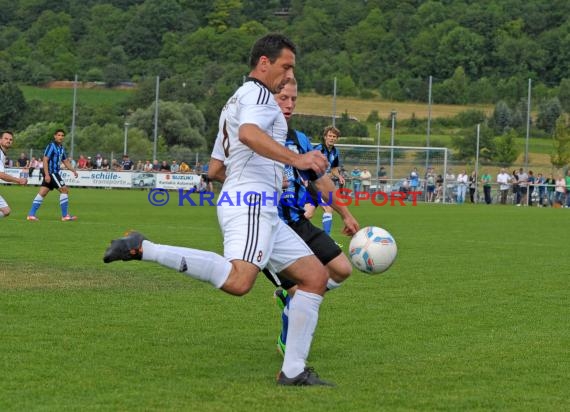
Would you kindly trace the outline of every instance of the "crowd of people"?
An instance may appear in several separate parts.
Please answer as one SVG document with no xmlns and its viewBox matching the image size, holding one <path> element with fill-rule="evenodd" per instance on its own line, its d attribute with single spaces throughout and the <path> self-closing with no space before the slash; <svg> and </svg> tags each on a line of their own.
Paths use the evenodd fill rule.
<svg viewBox="0 0 570 412">
<path fill-rule="evenodd" d="M 206 175 L 208 171 L 208 164 L 203 165 L 199 161 L 193 167 L 184 161 L 180 162 L 175 159 L 170 161 L 164 160 L 160 162 L 157 160 L 152 161 L 150 160 L 143 161 L 139 159 L 136 163 L 130 159 L 128 154 L 123 155 L 122 160 L 113 159 L 110 161 L 99 154 L 93 157 L 80 154 L 78 160 L 69 159 L 71 166 L 78 170 L 103 170 L 126 171 L 152 172 L 173 173 L 192 173 L 202 175 Z M 33 155 L 30 160 L 23 151 L 16 160 L 7 157 L 3 162 L 4 166 L 10 168 L 20 168 L 27 170 L 27 177 L 42 176 L 43 163 L 41 159 Z"/>
<path fill-rule="evenodd" d="M 422 192 L 417 198 L 422 199 L 426 202 L 462 204 L 466 202 L 492 204 L 512 204 L 519 206 L 556 207 L 570 207 L 570 169 L 565 173 L 561 172 L 548 174 L 540 173 L 535 173 L 531 170 L 525 171 L 524 168 L 515 169 L 509 173 L 504 167 L 494 176 L 484 169 L 479 177 L 475 171 L 468 173 L 466 169 L 461 169 L 456 176 L 450 168 L 445 175 L 437 174 L 433 168 L 429 167 L 421 179 L 417 167 L 413 168 L 407 176 L 391 181 L 387 181 L 385 168 L 381 167 L 378 173 L 378 177 L 374 179 L 368 169 L 357 165 L 349 172 L 342 167 L 338 168 L 343 179 L 342 185 L 336 179 L 337 187 L 346 187 L 356 192 L 361 191 L 372 192 L 377 191 Z"/>
</svg>

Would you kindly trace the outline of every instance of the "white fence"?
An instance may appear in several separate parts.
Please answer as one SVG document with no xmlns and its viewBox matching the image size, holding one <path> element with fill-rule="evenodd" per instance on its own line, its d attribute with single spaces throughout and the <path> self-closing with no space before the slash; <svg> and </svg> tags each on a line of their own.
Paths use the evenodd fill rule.
<svg viewBox="0 0 570 412">
<path fill-rule="evenodd" d="M 179 189 L 190 190 L 195 186 L 199 187 L 201 176 L 194 174 L 168 173 L 155 173 L 131 171 L 89 170 L 78 170 L 78 178 L 74 177 L 73 173 L 67 170 L 62 170 L 60 174 L 65 181 L 67 186 L 84 187 L 117 188 L 148 188 Z M 41 180 L 36 170 L 30 178 L 27 169 L 13 168 L 6 168 L 5 173 L 15 177 L 24 177 L 28 178 L 28 185 L 41 185 Z M 7 183 L 1 180 L 0 182 Z"/>
</svg>

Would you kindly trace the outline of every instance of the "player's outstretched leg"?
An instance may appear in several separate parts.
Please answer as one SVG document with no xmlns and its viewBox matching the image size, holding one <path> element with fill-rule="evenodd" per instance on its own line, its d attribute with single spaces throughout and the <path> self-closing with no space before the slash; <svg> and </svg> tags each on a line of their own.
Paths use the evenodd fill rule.
<svg viewBox="0 0 570 412">
<path fill-rule="evenodd" d="M 110 245 L 105 252 L 103 259 L 106 264 L 114 261 L 121 260 L 125 261 L 132 260 L 142 260 L 142 242 L 147 239 L 140 233 L 135 231 L 131 231 L 126 233 L 124 237 L 112 241 Z"/>
</svg>

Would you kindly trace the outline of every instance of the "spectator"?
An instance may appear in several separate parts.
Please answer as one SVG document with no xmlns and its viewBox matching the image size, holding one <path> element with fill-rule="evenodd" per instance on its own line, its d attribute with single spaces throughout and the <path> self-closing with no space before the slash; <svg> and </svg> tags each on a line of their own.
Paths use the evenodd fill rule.
<svg viewBox="0 0 570 412">
<path fill-rule="evenodd" d="M 366 192 L 370 192 L 371 180 L 372 176 L 370 172 L 367 168 L 363 168 L 361 175 L 363 191 Z"/>
<path fill-rule="evenodd" d="M 512 179 L 511 175 L 508 174 L 503 167 L 497 177 L 496 181 L 499 186 L 500 198 L 500 204 L 506 204 L 508 193 L 510 187 L 510 183 Z"/>
<path fill-rule="evenodd" d="M 101 165 L 101 169 L 104 170 L 108 170 L 110 169 L 110 165 L 108 159 L 104 158 L 102 161 Z"/>
<path fill-rule="evenodd" d="M 190 173 L 191 171 L 190 167 L 189 166 L 186 162 L 181 162 L 179 169 L 179 172 L 182 173 Z"/>
<path fill-rule="evenodd" d="M 149 172 L 153 171 L 153 166 L 150 160 L 146 160 L 143 166 L 143 171 L 145 172 Z"/>
<path fill-rule="evenodd" d="M 380 186 L 379 189 L 383 191 L 384 190 L 384 186 L 387 182 L 386 178 L 387 174 L 386 170 L 385 170 L 384 166 L 381 166 L 377 174 L 379 186 Z"/>
<path fill-rule="evenodd" d="M 161 166 L 157 159 L 154 159 L 152 165 L 152 170 L 155 172 L 159 172 Z"/>
<path fill-rule="evenodd" d="M 558 208 L 562 206 L 564 201 L 564 196 L 566 192 L 566 182 L 562 174 L 559 174 L 555 182 L 555 204 L 559 204 Z"/>
<path fill-rule="evenodd" d="M 477 176 L 475 171 L 473 171 L 470 175 L 468 180 L 469 184 L 469 189 L 470 201 L 473 205 L 475 202 L 475 196 L 477 181 Z"/>
<path fill-rule="evenodd" d="M 173 173 L 178 173 L 180 169 L 180 167 L 176 160 L 172 160 L 172 162 L 170 166 L 170 172 Z"/>
<path fill-rule="evenodd" d="M 544 201 L 546 197 L 546 188 L 545 183 L 546 179 L 543 177 L 542 173 L 538 173 L 535 183 L 538 189 L 538 196 L 539 198 L 538 203 L 538 207 L 542 207 L 546 206 Z"/>
<path fill-rule="evenodd" d="M 520 205 L 520 199 L 521 195 L 519 186 L 518 181 L 519 183 L 519 176 L 518 172 L 515 168 L 512 173 L 511 179 L 512 183 L 512 188 L 513 198 L 514 202 L 518 205 Z"/>
<path fill-rule="evenodd" d="M 163 172 L 170 172 L 170 167 L 167 161 L 165 160 L 163 160 L 160 165 L 160 171 Z"/>
<path fill-rule="evenodd" d="M 444 198 L 443 195 L 443 189 L 444 179 L 442 175 L 441 174 L 436 177 L 435 202 L 438 203 L 442 202 Z"/>
<path fill-rule="evenodd" d="M 20 156 L 17 161 L 17 167 L 22 168 L 29 168 L 30 161 L 29 160 L 25 154 L 26 153 L 21 153 Z"/>
<path fill-rule="evenodd" d="M 433 202 L 434 200 L 434 195 L 436 187 L 436 177 L 433 168 L 429 167 L 425 177 L 426 181 L 426 201 L 429 202 Z"/>
<path fill-rule="evenodd" d="M 518 182 L 519 198 L 517 204 L 517 206 L 523 205 L 526 206 L 528 205 L 528 174 L 520 167 L 518 175 Z"/>
<path fill-rule="evenodd" d="M 139 160 L 136 165 L 135 170 L 140 172 L 144 171 L 144 165 L 142 161 L 143 160 Z"/>
<path fill-rule="evenodd" d="M 76 164 L 77 168 L 80 169 L 86 169 L 87 161 L 87 160 L 83 154 L 80 154 L 79 159 Z"/>
<path fill-rule="evenodd" d="M 93 160 L 92 168 L 95 169 L 101 169 L 103 160 L 101 154 L 97 154 L 94 161 Z"/>
<path fill-rule="evenodd" d="M 465 197 L 467 188 L 468 180 L 468 176 L 465 169 L 458 174 L 457 179 L 457 203 L 462 205 L 465 201 Z"/>
<path fill-rule="evenodd" d="M 201 163 L 202 162 L 197 162 L 194 169 L 196 174 L 201 175 L 203 172 L 203 167 Z"/>
<path fill-rule="evenodd" d="M 116 171 L 118 171 L 122 170 L 121 164 L 118 163 L 117 159 L 111 159 L 110 169 Z"/>
<path fill-rule="evenodd" d="M 30 178 L 31 178 L 35 169 L 39 168 L 37 158 L 34 156 L 33 155 L 29 165 L 29 169 L 28 173 Z"/>
<path fill-rule="evenodd" d="M 419 185 L 419 174 L 416 167 L 415 166 L 409 176 L 410 186 L 410 190 L 414 192 L 416 192 Z"/>
<path fill-rule="evenodd" d="M 128 154 L 124 154 L 123 157 L 123 159 L 121 163 L 121 169 L 127 171 L 132 170 L 134 165 L 132 161 L 129 157 Z"/>
<path fill-rule="evenodd" d="M 450 169 L 446 172 L 445 176 L 446 192 L 446 196 L 450 199 L 450 203 L 454 201 L 454 190 L 456 186 L 456 177 L 451 169 Z"/>
<path fill-rule="evenodd" d="M 356 167 L 354 167 L 350 175 L 352 182 L 353 190 L 354 192 L 358 192 L 360 191 L 361 181 L 361 172 L 357 165 Z"/>
<path fill-rule="evenodd" d="M 551 173 L 549 177 L 545 179 L 544 183 L 546 188 L 548 203 L 551 207 L 553 205 L 554 199 L 554 194 L 556 181 L 553 175 Z"/>
<path fill-rule="evenodd" d="M 486 204 L 491 204 L 492 202 L 491 189 L 491 176 L 488 172 L 484 171 L 482 176 L 481 178 L 481 182 L 483 186 L 484 198 Z"/>
<path fill-rule="evenodd" d="M 92 169 L 93 166 L 92 163 L 91 157 L 87 157 L 87 160 L 85 169 Z"/>
<path fill-rule="evenodd" d="M 528 175 L 527 185 L 528 187 L 528 194 L 527 203 L 525 203 L 529 206 L 532 206 L 532 197 L 536 180 L 535 178 L 532 170 L 529 170 Z"/>
</svg>

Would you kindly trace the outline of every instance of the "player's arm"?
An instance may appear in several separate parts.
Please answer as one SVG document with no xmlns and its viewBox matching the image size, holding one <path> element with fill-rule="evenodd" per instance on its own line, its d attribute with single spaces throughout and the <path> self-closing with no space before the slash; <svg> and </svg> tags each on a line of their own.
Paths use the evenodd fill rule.
<svg viewBox="0 0 570 412">
<path fill-rule="evenodd" d="M 313 151 L 303 154 L 299 154 L 292 151 L 277 142 L 265 133 L 255 124 L 242 124 L 239 129 L 239 140 L 244 144 L 261 156 L 271 159 L 284 164 L 288 164 L 300 170 L 312 170 L 320 174 L 326 170 L 327 162 L 323 154 L 317 151 Z"/>
<path fill-rule="evenodd" d="M 78 176 L 78 174 L 77 172 L 73 167 L 71 163 L 68 159 L 66 159 L 61 162 L 64 164 L 68 170 L 72 171 L 74 175 L 77 179 Z"/>
<path fill-rule="evenodd" d="M 208 178 L 215 181 L 222 183 L 226 180 L 226 168 L 223 161 L 212 157 L 209 162 L 208 171 Z"/>
<path fill-rule="evenodd" d="M 332 168 L 331 169 L 331 175 L 337 178 L 338 179 L 340 184 L 343 185 L 345 184 L 345 180 L 340 171 L 339 167 L 334 167 Z"/>
<path fill-rule="evenodd" d="M 326 203 L 330 203 L 330 206 L 342 217 L 344 224 L 343 233 L 350 236 L 354 235 L 359 229 L 359 225 L 357 221 L 353 216 L 349 210 L 348 207 L 343 205 L 337 195 L 337 191 L 336 187 L 328 175 L 324 175 L 314 181 L 315 188 L 320 192 L 323 197 L 323 199 Z M 329 194 L 332 194 L 332 201 L 329 202 Z"/>
<path fill-rule="evenodd" d="M 0 179 L 6 182 L 10 182 L 15 183 L 20 185 L 24 185 L 27 184 L 27 179 L 23 178 L 17 178 L 10 175 L 6 173 L 2 172 L 0 172 Z"/>
<path fill-rule="evenodd" d="M 49 157 L 44 155 L 43 159 L 42 160 L 43 163 L 44 179 L 47 183 L 48 182 L 52 179 L 51 178 L 49 171 Z"/>
</svg>

